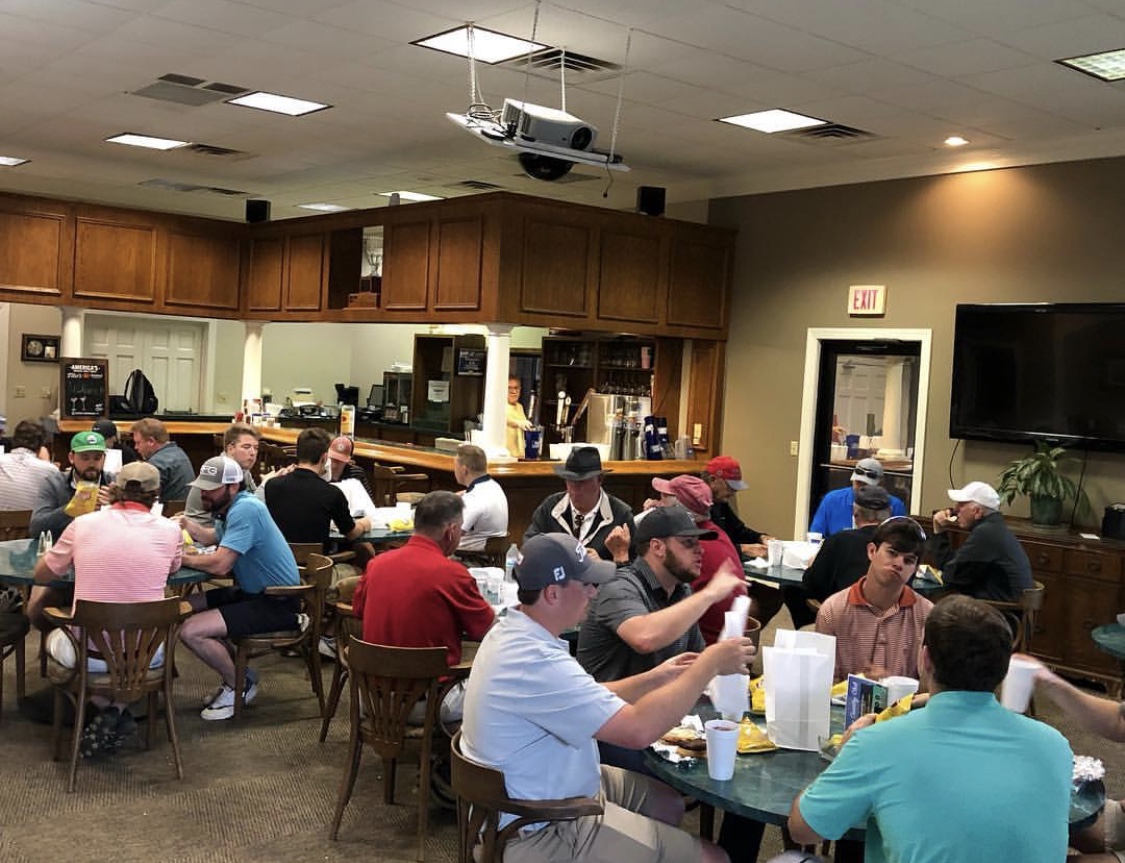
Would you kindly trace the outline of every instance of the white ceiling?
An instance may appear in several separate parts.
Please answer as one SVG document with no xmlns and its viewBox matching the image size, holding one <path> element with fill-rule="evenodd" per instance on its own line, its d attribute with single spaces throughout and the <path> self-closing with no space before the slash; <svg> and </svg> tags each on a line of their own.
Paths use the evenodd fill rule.
<svg viewBox="0 0 1125 863">
<path fill-rule="evenodd" d="M 605 172 L 578 166 L 565 183 L 544 183 L 523 177 L 513 157 L 460 131 L 443 115 L 468 108 L 468 62 L 408 43 L 468 21 L 525 38 L 532 36 L 536 5 L 515 0 L 0 0 L 0 154 L 32 159 L 26 166 L 0 169 L 0 189 L 239 219 L 246 195 L 270 199 L 275 219 L 307 214 L 298 203 L 329 202 L 357 208 L 385 205 L 378 192 L 406 189 L 445 196 L 469 193 L 455 184 L 468 180 L 491 182 L 509 190 L 611 206 L 631 207 L 637 185 L 665 186 L 672 201 L 961 170 L 971 164 L 1001 166 L 1125 154 L 1125 84 L 1108 84 L 1055 64 L 1061 58 L 1125 47 L 1125 0 L 568 0 L 540 5 L 536 40 L 625 65 L 621 73 L 568 74 L 567 108 L 600 128 L 599 147 L 609 148 L 619 87 L 624 93 L 616 148 L 634 170 L 615 174 L 607 199 Z M 169 72 L 330 103 L 332 109 L 292 119 L 221 103 L 189 107 L 130 94 Z M 780 106 L 872 133 L 861 142 L 817 143 L 761 134 L 714 122 L 715 118 Z M 505 96 L 558 106 L 558 78 L 526 76 L 518 67 L 481 65 L 478 72 L 486 101 L 499 108 Z M 250 154 L 233 158 L 174 151 L 152 152 L 102 142 L 105 137 L 126 131 L 202 142 Z M 157 178 L 245 192 L 232 198 L 205 191 L 174 192 L 137 185 Z M 952 151 L 941 142 L 954 133 L 970 139 L 972 145 Z"/>
</svg>

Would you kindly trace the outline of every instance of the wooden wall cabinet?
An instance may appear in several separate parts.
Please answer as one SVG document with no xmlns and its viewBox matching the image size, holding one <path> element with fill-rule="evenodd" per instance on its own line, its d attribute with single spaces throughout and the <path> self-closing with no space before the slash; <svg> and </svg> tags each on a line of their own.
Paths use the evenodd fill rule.
<svg viewBox="0 0 1125 863">
<path fill-rule="evenodd" d="M 416 335 L 414 343 L 412 410 L 410 425 L 414 428 L 439 433 L 462 432 L 465 419 L 475 419 L 483 409 L 483 362 L 465 364 L 459 354 L 464 351 L 476 352 L 475 356 L 484 355 L 486 345 L 484 336 L 472 335 Z"/>
<path fill-rule="evenodd" d="M 719 239 L 694 230 L 686 230 L 671 237 L 669 286 L 668 290 L 667 321 L 670 325 L 700 330 L 712 330 L 716 336 L 726 334 L 728 313 L 727 308 L 733 265 L 733 248 L 730 243 L 715 241 Z"/>
<path fill-rule="evenodd" d="M 431 251 L 430 247 L 431 227 L 430 220 L 386 224 L 384 228 L 384 251 L 382 289 L 383 308 L 389 311 L 401 311 L 424 312 L 428 306 Z"/>
<path fill-rule="evenodd" d="M 33 206 L 29 211 L 23 212 L 0 208 L 0 291 L 44 299 L 61 298 L 68 295 L 72 259 L 69 250 L 73 242 L 73 234 L 65 212 L 51 211 L 50 207 Z"/>
<path fill-rule="evenodd" d="M 191 233 L 180 230 L 169 230 L 164 288 L 164 306 L 169 307 L 182 307 L 198 314 L 209 314 L 216 309 L 224 309 L 233 313 L 239 309 L 239 280 L 241 264 L 241 243 L 238 237 L 208 233 Z"/>
<path fill-rule="evenodd" d="M 721 441 L 722 398 L 725 366 L 725 342 L 694 340 L 691 346 L 691 358 L 689 366 L 688 401 L 685 434 L 690 438 L 692 446 L 696 453 L 712 457 L 720 453 Z"/>
<path fill-rule="evenodd" d="M 282 296 L 285 266 L 285 237 L 268 237 L 266 238 L 254 238 L 250 243 L 248 274 L 245 284 L 246 308 L 249 312 L 261 312 L 280 311 L 282 307 Z"/>
<path fill-rule="evenodd" d="M 73 297 L 77 300 L 121 300 L 156 305 L 156 275 L 157 231 L 155 226 L 141 221 L 125 222 L 78 215 L 75 237 Z"/>
<path fill-rule="evenodd" d="M 305 312 L 318 311 L 322 308 L 322 299 L 325 290 L 326 264 L 325 233 L 319 232 L 287 237 L 287 256 L 285 274 L 284 310 L 289 311 Z"/>
</svg>

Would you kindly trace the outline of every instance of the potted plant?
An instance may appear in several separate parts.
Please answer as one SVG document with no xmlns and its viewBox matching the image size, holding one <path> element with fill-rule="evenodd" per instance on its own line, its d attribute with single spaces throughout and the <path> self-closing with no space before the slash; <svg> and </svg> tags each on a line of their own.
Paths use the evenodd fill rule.
<svg viewBox="0 0 1125 863">
<path fill-rule="evenodd" d="M 1029 497 L 1032 524 L 1040 526 L 1058 526 L 1062 521 L 1062 509 L 1066 500 L 1075 499 L 1083 511 L 1088 510 L 1089 502 L 1085 492 L 1076 486 L 1072 480 L 1060 472 L 1060 462 L 1071 460 L 1063 447 L 1037 442 L 1033 453 L 1009 463 L 1000 473 L 997 491 L 1002 502 L 1009 505 L 1017 495 L 1025 495 Z"/>
</svg>

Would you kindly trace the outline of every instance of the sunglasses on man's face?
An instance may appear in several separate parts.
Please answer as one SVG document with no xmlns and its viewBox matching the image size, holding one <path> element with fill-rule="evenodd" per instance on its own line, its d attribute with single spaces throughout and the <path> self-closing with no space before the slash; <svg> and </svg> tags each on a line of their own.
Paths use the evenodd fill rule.
<svg viewBox="0 0 1125 863">
<path fill-rule="evenodd" d="M 881 528 L 889 523 L 898 522 L 906 523 L 914 528 L 919 538 L 923 541 L 927 540 L 927 534 L 920 524 L 914 519 L 908 516 L 891 516 L 880 523 L 879 527 Z"/>
<path fill-rule="evenodd" d="M 882 475 L 876 470 L 857 467 L 853 469 L 853 473 L 860 476 L 875 479 L 879 479 Z"/>
</svg>

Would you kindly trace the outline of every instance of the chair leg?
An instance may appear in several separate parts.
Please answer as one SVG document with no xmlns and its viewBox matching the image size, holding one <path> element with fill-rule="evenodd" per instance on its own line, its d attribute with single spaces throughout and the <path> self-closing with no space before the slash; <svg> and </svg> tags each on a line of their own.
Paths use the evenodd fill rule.
<svg viewBox="0 0 1125 863">
<path fill-rule="evenodd" d="M 362 756 L 363 744 L 357 730 L 353 728 L 349 752 L 349 759 L 345 774 L 340 787 L 336 808 L 329 836 L 330 840 L 336 840 L 337 838 L 344 811 L 352 795 Z"/>
<path fill-rule="evenodd" d="M 171 680 L 168 680 L 164 689 L 165 711 L 165 722 L 169 741 L 173 751 L 175 766 L 178 779 L 183 780 L 183 767 L 175 721 L 175 715 L 172 697 L 172 687 Z M 150 709 L 149 720 L 150 725 L 155 725 L 155 715 L 156 699 L 155 692 L 152 696 L 152 709 Z"/>
<path fill-rule="evenodd" d="M 47 662 L 48 654 L 46 645 L 47 631 L 40 631 L 39 658 L 39 672 L 41 678 L 47 678 Z"/>
<path fill-rule="evenodd" d="M 384 779 L 384 801 L 388 806 L 394 803 L 397 769 L 397 759 L 383 759 Z"/>
<path fill-rule="evenodd" d="M 52 741 L 52 760 L 57 761 L 61 760 L 62 732 L 62 711 L 63 707 L 62 702 L 63 697 L 61 689 L 56 687 L 54 692 L 53 717 L 52 727 L 53 731 Z"/>
<path fill-rule="evenodd" d="M 17 643 L 15 652 L 16 662 L 16 679 L 17 703 L 23 700 L 26 695 L 26 639 L 22 639 Z"/>
<path fill-rule="evenodd" d="M 433 768 L 431 754 L 432 734 L 423 737 L 419 759 L 418 816 L 418 847 L 416 860 L 420 863 L 424 860 L 425 843 L 427 827 L 430 794 L 431 772 Z"/>
<path fill-rule="evenodd" d="M 235 718 L 239 718 L 242 714 L 246 673 L 249 657 L 241 644 L 238 645 L 235 655 L 235 665 L 236 675 L 234 699 L 234 714 Z"/>
<path fill-rule="evenodd" d="M 153 691 L 148 694 L 147 701 L 147 718 L 144 744 L 146 751 L 152 750 L 155 739 L 155 730 L 158 707 L 156 692 Z"/>
<path fill-rule="evenodd" d="M 68 791 L 72 793 L 76 790 L 76 777 L 81 737 L 84 729 L 86 709 L 85 692 L 78 692 L 75 697 L 75 719 L 72 740 L 72 747 Z"/>
<path fill-rule="evenodd" d="M 313 690 L 318 699 L 319 713 L 322 718 L 325 714 L 325 696 L 323 684 L 321 656 L 319 650 L 319 637 L 310 645 L 305 645 L 308 652 L 308 666 Z"/>
<path fill-rule="evenodd" d="M 322 724 L 320 733 L 319 742 L 325 742 L 330 724 L 338 708 L 344 684 L 347 680 L 348 673 L 342 661 L 338 655 L 333 672 L 333 677 L 328 700 L 323 715 Z"/>
</svg>

